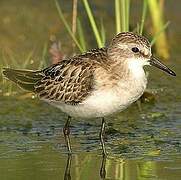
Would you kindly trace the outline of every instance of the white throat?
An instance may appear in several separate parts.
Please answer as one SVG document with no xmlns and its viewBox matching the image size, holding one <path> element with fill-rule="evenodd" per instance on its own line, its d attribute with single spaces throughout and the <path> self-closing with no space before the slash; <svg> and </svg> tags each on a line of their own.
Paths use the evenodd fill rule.
<svg viewBox="0 0 181 180">
<path fill-rule="evenodd" d="M 128 62 L 128 67 L 132 75 L 136 78 L 145 78 L 145 72 L 143 68 L 143 66 L 147 64 L 147 62 L 142 59 L 129 59 Z"/>
</svg>

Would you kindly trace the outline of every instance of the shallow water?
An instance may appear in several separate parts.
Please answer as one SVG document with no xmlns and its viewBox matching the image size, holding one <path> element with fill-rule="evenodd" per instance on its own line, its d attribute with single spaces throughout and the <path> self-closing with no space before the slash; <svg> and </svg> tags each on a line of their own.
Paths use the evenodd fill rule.
<svg viewBox="0 0 181 180">
<path fill-rule="evenodd" d="M 172 25 L 169 29 L 169 40 L 171 47 L 171 61 L 167 63 L 177 74 L 176 78 L 170 76 L 158 70 L 148 68 L 150 73 L 149 78 L 149 89 L 156 94 L 154 100 L 147 102 L 141 104 L 141 113 L 137 104 L 132 105 L 130 108 L 123 112 L 106 118 L 107 123 L 106 132 L 106 146 L 109 154 L 106 160 L 101 157 L 101 152 L 98 135 L 101 123 L 99 119 L 93 119 L 89 120 L 81 119 L 77 120 L 73 119 L 71 126 L 71 138 L 73 153 L 72 158 L 68 158 L 64 141 L 62 134 L 62 128 L 67 117 L 60 111 L 37 99 L 31 99 L 29 95 L 23 93 L 19 93 L 13 96 L 2 96 L 3 88 L 2 82 L 0 89 L 0 176 L 0 180 L 40 179 L 70 179 L 70 177 L 74 180 L 121 179 L 129 180 L 136 179 L 146 179 L 177 180 L 181 179 L 181 96 L 180 92 L 181 78 L 180 45 L 180 34 L 181 29 L 179 25 L 180 19 L 180 11 L 175 4 L 170 2 L 166 5 L 167 13 L 167 18 L 171 20 Z M 10 4 L 10 1 L 1 1 L 0 3 L 2 26 L 0 29 L 0 36 L 2 40 L 0 43 L 0 47 L 13 49 L 19 59 L 23 58 L 29 50 L 35 48 L 35 54 L 33 58 L 37 59 L 41 58 L 41 53 L 44 41 L 47 41 L 49 34 L 56 33 L 60 30 L 59 36 L 64 40 L 64 35 L 65 31 L 61 29 L 54 7 L 50 2 L 44 3 L 40 1 L 25 1 L 27 2 L 13 0 Z M 71 11 L 71 7 L 67 4 L 64 10 Z M 100 10 L 102 7 L 99 1 L 96 4 Z M 69 41 L 65 41 L 65 49 L 67 48 Z M 100 174 L 101 166 L 105 173 Z M 10 27 L 12 24 L 14 28 L 14 32 Z M 106 2 L 103 6 L 107 10 Z M 23 10 L 17 14 L 19 8 Z M 19 2 L 19 7 L 14 6 Z M 36 23 L 36 32 L 34 27 Z M 45 13 L 49 10 L 49 14 Z M 23 28 L 20 24 L 24 24 Z M 46 18 L 47 23 L 44 22 Z M 68 170 L 70 167 L 70 174 Z"/>
</svg>

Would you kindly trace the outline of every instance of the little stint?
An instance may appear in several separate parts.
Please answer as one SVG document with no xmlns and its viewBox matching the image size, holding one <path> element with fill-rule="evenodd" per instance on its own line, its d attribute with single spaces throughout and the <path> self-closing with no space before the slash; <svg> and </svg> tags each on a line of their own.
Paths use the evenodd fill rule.
<svg viewBox="0 0 181 180">
<path fill-rule="evenodd" d="M 176 74 L 152 55 L 150 42 L 145 37 L 137 35 L 131 32 L 123 32 L 116 35 L 107 47 L 101 48 L 93 49 L 83 54 L 74 56 L 63 60 L 56 64 L 42 70 L 33 71 L 31 70 L 18 70 L 7 68 L 2 69 L 5 77 L 19 85 L 23 89 L 34 92 L 41 99 L 55 106 L 68 114 L 68 118 L 63 129 L 65 139 L 67 146 L 68 152 L 71 153 L 71 148 L 69 136 L 70 132 L 69 128 L 71 117 L 93 118 L 98 117 L 102 119 L 102 124 L 100 132 L 100 140 L 102 147 L 103 155 L 106 154 L 104 139 L 105 125 L 105 121 L 104 117 L 113 113 L 122 111 L 138 99 L 143 93 L 147 84 L 147 79 L 143 67 L 146 65 L 151 65 L 163 70 L 171 75 L 176 76 Z"/>
</svg>

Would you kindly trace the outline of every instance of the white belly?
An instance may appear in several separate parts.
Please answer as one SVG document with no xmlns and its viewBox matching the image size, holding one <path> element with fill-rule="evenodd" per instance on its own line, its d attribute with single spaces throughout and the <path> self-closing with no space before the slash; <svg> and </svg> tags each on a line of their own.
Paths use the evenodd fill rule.
<svg viewBox="0 0 181 180">
<path fill-rule="evenodd" d="M 127 107 L 132 103 L 138 99 L 143 93 L 146 87 L 146 81 L 144 78 L 144 81 L 140 81 L 135 83 L 127 84 L 120 83 L 121 85 L 116 87 L 112 89 L 98 90 L 96 91 L 83 102 L 79 104 L 75 105 L 71 105 L 65 104 L 58 102 L 52 102 L 50 103 L 59 108 L 64 112 L 73 117 L 81 117 L 88 118 L 99 117 L 103 117 L 125 109 Z"/>
</svg>

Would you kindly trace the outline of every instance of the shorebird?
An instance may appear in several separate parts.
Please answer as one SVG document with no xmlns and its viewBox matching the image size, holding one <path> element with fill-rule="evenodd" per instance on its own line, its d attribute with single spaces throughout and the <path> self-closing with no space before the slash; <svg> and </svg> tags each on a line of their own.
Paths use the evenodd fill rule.
<svg viewBox="0 0 181 180">
<path fill-rule="evenodd" d="M 103 155 L 106 155 L 106 151 L 104 139 L 105 127 L 105 121 L 104 117 L 114 113 L 122 111 L 135 101 L 138 100 L 145 90 L 147 83 L 147 79 L 143 67 L 146 65 L 154 66 L 164 71 L 173 76 L 177 76 L 174 72 L 152 55 L 150 42 L 145 37 L 129 32 L 122 32 L 115 36 L 107 47 L 101 48 L 93 49 L 83 54 L 77 55 L 63 60 L 42 70 L 18 70 L 7 68 L 2 69 L 5 77 L 14 82 L 22 88 L 26 90 L 34 92 L 41 99 L 60 109 L 62 111 L 68 114 L 68 118 L 63 129 L 63 130 L 68 152 L 71 153 L 71 147 L 69 135 L 70 131 L 69 127 L 70 125 L 71 117 L 92 118 L 102 118 L 102 123 L 100 133 L 100 140 L 102 147 L 102 151 Z"/>
</svg>

